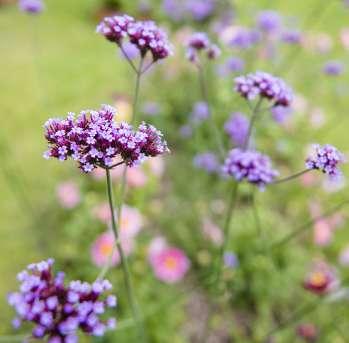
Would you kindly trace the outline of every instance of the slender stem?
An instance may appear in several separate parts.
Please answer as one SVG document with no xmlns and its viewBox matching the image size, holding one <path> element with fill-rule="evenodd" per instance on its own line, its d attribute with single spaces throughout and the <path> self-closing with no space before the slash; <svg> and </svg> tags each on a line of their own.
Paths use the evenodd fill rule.
<svg viewBox="0 0 349 343">
<path fill-rule="evenodd" d="M 109 167 L 109 169 L 111 169 L 115 167 L 119 166 L 125 163 L 126 162 L 122 161 L 117 163 L 116 163 Z"/>
<path fill-rule="evenodd" d="M 133 111 L 131 121 L 132 126 L 135 123 L 137 115 L 137 108 L 139 95 L 140 83 L 141 83 L 142 69 L 144 61 L 144 58 L 141 58 L 138 69 L 137 68 L 136 75 L 136 81 L 134 94 L 133 103 Z"/>
<path fill-rule="evenodd" d="M 140 338 L 143 340 L 144 338 L 144 331 L 142 325 L 140 313 L 133 293 L 133 289 L 132 285 L 131 276 L 129 269 L 127 260 L 124 253 L 119 236 L 115 215 L 115 210 L 113 198 L 112 183 L 110 173 L 110 169 L 106 169 L 107 189 L 108 198 L 111 215 L 112 229 L 114 234 L 116 246 L 119 254 L 124 276 L 124 280 L 127 293 L 128 302 L 129 302 L 134 320 L 138 328 Z"/>
<path fill-rule="evenodd" d="M 279 179 L 271 183 L 272 184 L 278 184 L 286 182 L 297 178 L 311 171 L 311 169 L 308 169 L 301 171 L 297 173 L 282 179 Z"/>
<path fill-rule="evenodd" d="M 127 61 L 133 70 L 137 73 L 137 70 L 133 62 L 129 57 L 123 47 L 121 43 L 119 44 L 118 45 L 124 56 Z"/>
<path fill-rule="evenodd" d="M 339 210 L 344 206 L 349 204 L 349 200 L 347 199 L 329 210 L 322 215 L 310 220 L 283 238 L 271 244 L 270 248 L 272 249 L 279 248 L 298 236 L 310 228 L 315 223 L 318 221 L 323 219 L 333 214 Z"/>
<path fill-rule="evenodd" d="M 243 146 L 243 150 L 244 150 L 248 149 L 250 140 L 251 137 L 254 124 L 260 111 L 260 107 L 264 98 L 260 97 L 256 105 L 252 111 L 252 115 L 249 124 L 247 135 Z"/>
<path fill-rule="evenodd" d="M 141 69 L 141 74 L 143 74 L 147 72 L 156 62 L 155 60 L 151 60 L 153 61 L 151 62 L 144 68 L 143 69 L 142 71 Z"/>
<path fill-rule="evenodd" d="M 213 117 L 213 115 L 210 104 L 207 87 L 204 73 L 204 69 L 202 65 L 199 64 L 197 65 L 198 69 L 199 81 L 201 93 L 203 99 L 207 105 L 209 114 L 209 118 L 211 122 L 214 133 L 215 138 L 217 147 L 220 154 L 223 159 L 225 156 L 225 151 L 220 132 L 216 123 Z"/>
<path fill-rule="evenodd" d="M 218 261 L 217 277 L 217 281 L 219 281 L 220 280 L 223 267 L 223 264 L 224 254 L 229 242 L 230 238 L 231 232 L 230 228 L 234 210 L 235 207 L 237 202 L 238 187 L 239 183 L 237 181 L 233 186 L 229 201 L 226 217 L 223 229 L 224 236 L 224 240 L 220 250 Z"/>
</svg>

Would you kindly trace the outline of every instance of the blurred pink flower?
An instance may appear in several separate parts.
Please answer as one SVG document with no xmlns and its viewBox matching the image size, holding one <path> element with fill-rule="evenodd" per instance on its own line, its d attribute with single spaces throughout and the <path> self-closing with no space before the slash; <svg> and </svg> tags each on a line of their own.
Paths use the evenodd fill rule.
<svg viewBox="0 0 349 343">
<path fill-rule="evenodd" d="M 141 229 L 143 225 L 144 220 L 141 214 L 138 209 L 131 207 L 127 205 L 123 205 L 121 215 L 121 221 L 119 230 L 120 234 L 120 238 L 124 238 L 127 239 L 135 237 Z M 96 218 L 105 224 L 110 225 L 111 220 L 111 216 L 109 206 L 109 204 L 105 202 L 98 205 L 93 209 L 93 213 Z M 116 217 L 117 219 L 117 212 Z"/>
<path fill-rule="evenodd" d="M 315 173 L 304 173 L 300 178 L 300 183 L 305 187 L 310 187 L 316 185 L 319 181 L 319 175 Z"/>
<path fill-rule="evenodd" d="M 202 230 L 204 237 L 212 242 L 217 246 L 221 246 L 223 242 L 223 234 L 221 228 L 219 227 L 209 219 L 205 218 L 203 221 L 202 226 Z"/>
<path fill-rule="evenodd" d="M 142 166 L 136 166 L 138 167 L 128 168 L 126 176 L 126 181 L 128 185 L 128 186 L 136 188 L 142 187 L 147 183 L 148 179 L 147 175 L 143 172 Z M 112 178 L 115 180 L 119 180 L 121 179 L 124 172 L 124 168 L 122 167 L 116 167 L 118 168 L 114 168 L 111 172 Z"/>
<path fill-rule="evenodd" d="M 175 283 L 183 279 L 185 275 L 190 267 L 190 262 L 189 260 L 182 250 L 172 247 L 164 247 L 163 249 L 159 249 L 158 253 L 154 253 L 152 257 L 150 262 L 155 275 L 158 279 L 166 283 Z"/>
<path fill-rule="evenodd" d="M 98 237 L 92 245 L 91 250 L 91 258 L 93 263 L 98 267 L 102 267 L 108 263 L 111 255 L 112 254 L 111 264 L 114 266 L 120 264 L 120 256 L 115 246 L 115 241 L 114 236 L 112 232 L 105 232 Z M 134 246 L 133 240 L 129 239 L 121 239 L 121 244 L 124 252 L 127 257 L 133 250 Z"/>
<path fill-rule="evenodd" d="M 340 33 L 340 39 L 342 44 L 345 49 L 349 50 L 349 28 L 347 27 L 348 28 L 343 28 Z"/>
<path fill-rule="evenodd" d="M 168 246 L 167 242 L 165 238 L 161 236 L 160 236 L 153 238 L 149 245 L 148 250 L 148 259 L 151 264 L 154 262 L 155 256 L 163 250 L 168 247 Z"/>
<path fill-rule="evenodd" d="M 330 226 L 328 221 L 324 219 L 320 220 L 318 220 L 314 225 L 314 243 L 319 246 L 326 246 L 330 244 L 331 243 L 333 234 L 331 226 Z"/>
<path fill-rule="evenodd" d="M 165 162 L 163 156 L 159 156 L 161 155 L 157 156 L 148 160 L 147 163 L 149 166 L 150 171 L 151 171 L 155 176 L 160 177 L 162 176 L 165 170 Z"/>
<path fill-rule="evenodd" d="M 324 112 L 323 109 L 319 108 L 315 108 L 311 110 L 309 114 L 309 120 L 311 127 L 317 129 L 322 127 L 326 122 L 326 117 Z"/>
<path fill-rule="evenodd" d="M 91 172 L 91 176 L 96 180 L 102 180 L 106 177 L 105 170 L 99 167 L 97 168 L 96 168 Z"/>
<path fill-rule="evenodd" d="M 81 197 L 79 189 L 77 185 L 72 181 L 68 181 L 62 183 L 57 186 L 56 193 L 57 197 L 60 204 L 63 208 L 71 209 L 75 207 L 80 203 Z"/>
</svg>

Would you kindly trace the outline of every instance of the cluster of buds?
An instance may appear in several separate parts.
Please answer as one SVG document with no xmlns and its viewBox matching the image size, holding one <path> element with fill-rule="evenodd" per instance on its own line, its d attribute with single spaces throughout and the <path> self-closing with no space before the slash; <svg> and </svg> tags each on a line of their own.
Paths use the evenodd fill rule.
<svg viewBox="0 0 349 343">
<path fill-rule="evenodd" d="M 211 43 L 206 33 L 200 32 L 195 32 L 189 39 L 187 45 L 187 51 L 186 55 L 189 61 L 196 63 L 199 61 L 199 53 L 204 52 L 206 53 L 207 58 L 212 60 L 217 58 L 221 55 L 221 51 L 217 45 Z"/>
<path fill-rule="evenodd" d="M 281 106 L 286 107 L 290 106 L 293 96 L 292 90 L 283 80 L 265 72 L 258 72 L 246 75 L 235 78 L 235 89 L 240 95 L 248 100 L 252 100 L 258 97 L 267 99 L 273 103 L 273 106 Z"/>
<path fill-rule="evenodd" d="M 314 145 L 314 150 L 312 155 L 307 158 L 306 163 L 306 168 L 311 169 L 319 170 L 326 174 L 333 179 L 337 178 L 342 174 L 338 167 L 339 164 L 344 162 L 344 155 L 333 146 L 328 144 L 323 146 L 316 144 L 318 145 Z"/>
<path fill-rule="evenodd" d="M 108 168 L 112 168 L 117 157 L 128 166 L 133 166 L 138 164 L 143 161 L 146 157 L 153 157 L 168 152 L 167 143 L 163 140 L 161 132 L 151 125 L 142 123 L 135 132 L 132 126 L 126 123 L 118 123 L 114 122 L 115 109 L 110 106 L 104 105 L 97 111 L 82 111 L 76 118 L 73 113 L 69 113 L 67 119 L 49 119 L 44 126 L 45 128 L 45 136 L 49 145 L 49 150 L 45 152 L 44 157 L 49 158 L 53 157 L 63 161 L 70 157 L 78 162 L 80 169 L 86 173 L 90 172 L 97 167 Z"/>
<path fill-rule="evenodd" d="M 18 279 L 20 283 L 20 291 L 9 294 L 8 299 L 9 304 L 14 307 L 17 315 L 13 322 L 14 328 L 19 328 L 22 322 L 30 322 L 34 324 L 32 332 L 32 336 L 37 339 L 46 338 L 49 343 L 73 343 L 78 342 L 78 338 L 77 334 L 79 329 L 86 334 L 94 336 L 103 336 L 106 331 L 114 329 L 116 325 L 115 318 L 110 318 L 106 321 L 102 321 L 100 317 L 104 314 L 106 309 L 115 307 L 117 302 L 115 295 L 108 295 L 102 299 L 102 296 L 112 288 L 110 282 L 106 280 L 100 281 L 96 281 L 91 284 L 86 282 L 76 281 L 71 281 L 67 287 L 64 283 L 64 273 L 60 272 L 54 275 L 52 271 L 53 259 L 47 259 L 49 260 L 29 265 L 27 269 L 18 274 Z"/>
<path fill-rule="evenodd" d="M 225 161 L 223 168 L 223 174 L 233 176 L 237 181 L 241 181 L 245 180 L 250 183 L 256 185 L 262 189 L 268 184 L 272 182 L 277 177 L 279 173 L 275 170 L 272 167 L 270 159 L 268 156 L 264 155 L 257 151 L 248 150 L 244 150 L 238 148 L 231 150 L 228 156 Z"/>
<path fill-rule="evenodd" d="M 106 17 L 97 27 L 97 32 L 101 34 L 110 41 L 115 43 L 120 47 L 126 37 L 139 51 L 141 56 L 145 57 L 149 51 L 151 53 L 153 60 L 156 61 L 168 57 L 171 53 L 171 48 L 168 39 L 167 34 L 152 21 L 137 21 L 133 18 L 127 15 L 118 16 Z"/>
</svg>

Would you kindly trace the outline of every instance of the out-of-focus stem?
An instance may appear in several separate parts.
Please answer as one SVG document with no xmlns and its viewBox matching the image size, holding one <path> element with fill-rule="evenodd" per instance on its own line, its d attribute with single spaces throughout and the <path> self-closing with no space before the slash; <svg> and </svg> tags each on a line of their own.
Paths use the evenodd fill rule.
<svg viewBox="0 0 349 343">
<path fill-rule="evenodd" d="M 204 69 L 202 65 L 200 64 L 197 65 L 198 71 L 200 88 L 202 97 L 205 102 L 207 105 L 209 113 L 209 119 L 210 119 L 216 142 L 217 147 L 220 154 L 223 159 L 225 156 L 225 151 L 223 143 L 220 132 L 218 128 L 217 124 L 214 119 L 210 104 L 207 86 L 204 73 Z"/>
<path fill-rule="evenodd" d="M 244 150 L 248 149 L 250 140 L 252 133 L 253 127 L 260 111 L 260 107 L 264 98 L 260 97 L 256 105 L 252 111 L 252 115 L 250 120 L 248 130 L 243 147 Z"/>
<path fill-rule="evenodd" d="M 226 217 L 223 229 L 224 237 L 223 243 L 220 250 L 218 262 L 217 277 L 217 281 L 219 282 L 221 277 L 222 271 L 224 264 L 224 254 L 229 242 L 231 233 L 231 229 L 230 228 L 234 210 L 235 206 L 237 202 L 238 187 L 239 183 L 235 182 L 232 188 L 227 210 Z"/>
<path fill-rule="evenodd" d="M 119 238 L 119 234 L 116 220 L 115 215 L 115 208 L 114 204 L 112 186 L 112 182 L 110 174 L 110 169 L 105 169 L 106 171 L 107 189 L 108 199 L 111 215 L 111 219 L 112 229 L 115 239 L 116 246 L 120 257 L 120 260 L 123 271 L 125 286 L 127 294 L 128 301 L 130 305 L 133 317 L 134 320 L 137 326 L 140 339 L 143 341 L 144 337 L 144 331 L 142 323 L 139 309 L 134 297 L 130 271 L 129 270 L 128 263 L 126 258 Z"/>
<path fill-rule="evenodd" d="M 287 182 L 297 178 L 311 171 L 311 169 L 307 169 L 292 175 L 285 178 L 276 180 L 270 184 L 279 184 Z"/>
</svg>

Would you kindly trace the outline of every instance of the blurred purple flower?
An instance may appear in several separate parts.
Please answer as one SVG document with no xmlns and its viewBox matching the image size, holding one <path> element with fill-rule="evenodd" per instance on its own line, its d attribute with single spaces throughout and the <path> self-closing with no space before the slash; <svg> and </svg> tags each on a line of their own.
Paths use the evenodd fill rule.
<svg viewBox="0 0 349 343">
<path fill-rule="evenodd" d="M 333 76 L 338 76 L 342 74 L 344 70 L 344 66 L 342 62 L 338 61 L 329 61 L 324 65 L 323 70 L 323 72 L 328 75 Z"/>
<path fill-rule="evenodd" d="M 201 21 L 205 19 L 211 15 L 215 9 L 216 4 L 216 0 L 187 0 L 186 7 L 186 8 L 189 12 L 193 18 L 193 19 L 197 21 Z"/>
<path fill-rule="evenodd" d="M 262 30 L 265 32 L 269 33 L 273 33 L 280 29 L 282 22 L 280 14 L 278 12 L 271 10 L 266 10 L 260 12 L 257 17 L 257 26 Z"/>
<path fill-rule="evenodd" d="M 208 172 L 209 173 L 215 173 L 220 170 L 219 169 L 220 165 L 217 157 L 215 153 L 210 152 L 206 152 L 204 153 L 198 154 L 194 157 L 193 162 L 193 163 L 196 168 L 202 169 Z"/>
<path fill-rule="evenodd" d="M 163 0 L 162 7 L 165 13 L 171 18 L 175 21 L 179 21 L 183 19 L 185 15 L 185 10 L 183 1 L 179 0 Z"/>
<path fill-rule="evenodd" d="M 271 109 L 272 116 L 275 121 L 280 124 L 284 123 L 290 116 L 292 113 L 292 109 L 288 107 L 280 106 L 276 106 Z"/>
<path fill-rule="evenodd" d="M 243 146 L 247 137 L 249 125 L 249 120 L 244 114 L 237 112 L 236 113 L 232 113 L 231 117 L 227 120 L 224 126 L 224 128 L 226 132 L 234 143 L 239 146 Z"/>
<path fill-rule="evenodd" d="M 248 49 L 252 47 L 257 44 L 260 40 L 260 33 L 254 29 L 250 29 L 241 27 L 242 28 L 237 28 L 237 30 L 233 33 L 231 38 L 230 41 L 230 45 L 239 49 Z"/>
<path fill-rule="evenodd" d="M 186 138 L 190 138 L 192 136 L 193 130 L 191 126 L 192 125 L 187 124 L 186 125 L 182 125 L 179 130 L 179 132 L 181 136 L 181 137 Z"/>
<path fill-rule="evenodd" d="M 245 61 L 238 57 L 229 57 L 223 64 L 218 66 L 217 69 L 218 75 L 219 75 L 223 77 L 235 72 L 241 72 L 244 70 L 245 66 Z"/>
<path fill-rule="evenodd" d="M 159 103 L 153 101 L 149 101 L 145 103 L 144 104 L 142 110 L 143 113 L 150 116 L 155 116 L 159 114 L 161 110 L 161 107 Z"/>
<path fill-rule="evenodd" d="M 225 161 L 223 168 L 223 172 L 225 175 L 229 175 L 233 177 L 238 181 L 243 181 L 244 179 L 249 183 L 257 185 L 260 189 L 264 189 L 265 185 L 272 182 L 278 175 L 279 173 L 272 168 L 271 161 L 269 157 L 260 153 L 261 152 L 250 150 L 244 150 L 237 148 L 230 151 Z"/>
<path fill-rule="evenodd" d="M 232 269 L 236 268 L 239 264 L 238 258 L 235 253 L 228 251 L 226 252 L 225 252 L 223 257 L 224 261 L 224 265 L 228 268 Z"/>
<path fill-rule="evenodd" d="M 138 48 L 133 44 L 129 42 L 123 42 L 122 44 L 123 54 L 121 51 L 121 57 L 125 58 L 124 54 L 131 60 L 138 58 L 140 56 Z"/>
<path fill-rule="evenodd" d="M 190 118 L 193 123 L 198 124 L 204 121 L 209 118 L 210 114 L 208 105 L 207 103 L 203 101 L 199 101 L 194 104 L 192 112 Z"/>
<path fill-rule="evenodd" d="M 32 14 L 37 14 L 41 13 L 44 9 L 44 4 L 42 0 L 20 0 L 18 4 L 19 7 L 21 11 L 26 12 Z"/>
<path fill-rule="evenodd" d="M 302 36 L 300 31 L 296 30 L 287 30 L 282 33 L 281 38 L 284 43 L 291 44 L 299 44 L 301 41 Z"/>
</svg>

